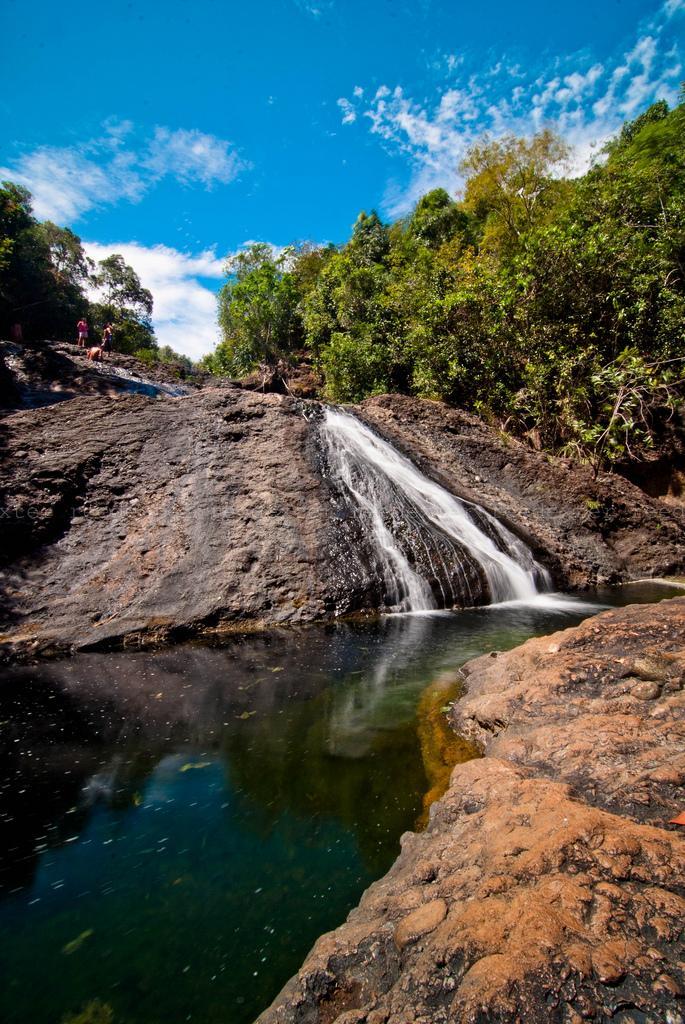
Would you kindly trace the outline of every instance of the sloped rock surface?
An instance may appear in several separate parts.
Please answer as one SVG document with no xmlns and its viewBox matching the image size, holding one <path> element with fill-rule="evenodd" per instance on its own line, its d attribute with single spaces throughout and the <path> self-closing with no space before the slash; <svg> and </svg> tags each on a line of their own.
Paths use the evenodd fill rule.
<svg viewBox="0 0 685 1024">
<path fill-rule="evenodd" d="M 186 372 L 185 368 L 161 363 L 149 366 L 134 357 L 115 352 L 102 362 L 94 363 L 87 359 L 86 350 L 72 344 L 47 341 L 34 341 L 23 345 L 0 340 L 0 410 L 13 410 L 21 408 L 38 408 L 89 394 L 116 397 L 132 394 L 144 394 L 150 397 L 187 394 L 207 382 L 208 374 Z"/>
<path fill-rule="evenodd" d="M 360 416 L 413 459 L 420 469 L 456 494 L 484 506 L 523 537 L 552 572 L 558 586 L 581 588 L 598 583 L 616 582 L 630 577 L 670 575 L 682 570 L 685 564 L 685 513 L 681 507 L 666 505 L 617 474 L 602 474 L 595 480 L 591 469 L 536 451 L 512 438 L 501 434 L 474 416 L 438 403 L 391 394 L 366 400 L 360 407 Z"/>
<path fill-rule="evenodd" d="M 0 478 L 3 487 L 2 524 L 4 566 L 0 591 L 6 644 L 14 651 L 99 645 L 126 636 L 144 635 L 165 638 L 208 629 L 320 618 L 348 610 L 361 602 L 364 582 L 353 545 L 348 545 L 344 528 L 336 529 L 329 496 L 318 473 L 308 425 L 292 399 L 274 395 L 257 395 L 227 387 L 163 402 L 131 395 L 118 402 L 86 396 L 46 408 L 15 413 L 0 424 L 4 458 Z"/>
<path fill-rule="evenodd" d="M 93 368 L 73 346 L 38 344 L 22 348 L 1 342 L 7 372 L 0 382 L 10 407 L 0 419 L 0 565 L 0 631 L 5 652 L 13 655 L 118 643 L 127 638 L 165 639 L 210 630 L 308 620 L 378 607 L 382 599 L 368 542 L 356 512 L 332 482 L 322 450 L 316 408 L 288 395 L 254 392 L 225 383 L 210 387 L 198 377 L 180 383 L 161 366 L 146 383 L 140 362 L 116 354 L 104 368 Z M 387 396 L 364 402 L 360 413 L 431 475 L 459 495 L 482 504 L 528 541 L 560 587 L 584 587 L 599 581 L 663 574 L 685 566 L 685 512 L 668 508 L 619 477 L 605 476 L 596 483 L 585 469 L 551 461 L 514 441 L 507 443 L 481 421 L 437 403 Z"/>
<path fill-rule="evenodd" d="M 484 743 L 484 758 L 455 767 L 448 792 L 432 809 L 427 832 L 403 836 L 402 851 L 391 872 L 369 889 L 343 926 L 319 939 L 301 970 L 259 1020 L 261 1024 L 426 1024 L 451 1020 L 463 1024 L 601 1021 L 682 1024 L 685 989 L 683 926 L 685 907 L 685 839 L 667 820 L 682 808 L 685 755 L 683 668 L 685 664 L 685 598 L 653 606 L 635 606 L 601 615 L 556 636 L 533 640 L 506 654 L 478 659 L 465 667 L 467 695 L 453 707 L 452 722 Z M 645 683 L 652 683 L 659 695 L 646 697 Z"/>
</svg>

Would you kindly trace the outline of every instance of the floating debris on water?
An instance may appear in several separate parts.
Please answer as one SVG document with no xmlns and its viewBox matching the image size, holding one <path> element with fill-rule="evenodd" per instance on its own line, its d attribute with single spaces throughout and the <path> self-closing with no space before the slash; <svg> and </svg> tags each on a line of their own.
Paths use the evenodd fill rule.
<svg viewBox="0 0 685 1024">
<path fill-rule="evenodd" d="M 90 928 L 83 931 L 74 939 L 63 946 L 61 952 L 65 955 L 71 955 L 79 950 L 82 945 L 94 934 L 94 929 Z"/>
</svg>

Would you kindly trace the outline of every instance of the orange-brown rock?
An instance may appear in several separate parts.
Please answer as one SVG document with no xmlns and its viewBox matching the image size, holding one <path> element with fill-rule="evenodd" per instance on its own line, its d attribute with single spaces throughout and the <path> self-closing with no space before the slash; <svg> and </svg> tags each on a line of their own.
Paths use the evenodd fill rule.
<svg viewBox="0 0 685 1024">
<path fill-rule="evenodd" d="M 387 875 L 369 889 L 343 926 L 319 940 L 300 971 L 260 1019 L 260 1024 L 433 1024 L 437 1022 L 531 1024 L 591 1021 L 652 1024 L 680 1024 L 685 1018 L 682 996 L 685 986 L 685 836 L 667 821 L 683 803 L 685 740 L 682 687 L 685 664 L 685 598 L 653 606 L 634 606 L 602 614 L 569 631 L 529 642 L 506 654 L 478 659 L 465 667 L 466 695 L 453 706 L 451 721 L 482 743 L 485 757 L 455 767 L 447 794 L 433 806 L 427 831 L 403 836 L 401 855 Z M 637 679 L 658 685 L 660 695 L 647 701 L 631 693 Z"/>
<path fill-rule="evenodd" d="M 682 786 L 685 775 L 685 597 L 655 605 L 612 610 L 585 621 L 577 628 L 531 641 L 507 653 L 477 659 L 463 668 L 467 694 L 454 707 L 450 720 L 457 731 L 482 744 L 490 756 L 506 759 L 547 777 L 568 781 L 586 802 L 664 826 L 685 801 Z"/>
</svg>

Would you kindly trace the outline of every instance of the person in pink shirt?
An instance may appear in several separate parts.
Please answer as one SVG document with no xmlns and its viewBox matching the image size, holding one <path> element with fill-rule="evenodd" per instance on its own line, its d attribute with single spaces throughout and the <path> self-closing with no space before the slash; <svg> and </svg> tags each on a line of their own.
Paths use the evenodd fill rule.
<svg viewBox="0 0 685 1024">
<path fill-rule="evenodd" d="M 86 347 L 87 345 L 89 329 L 87 321 L 84 316 L 77 324 L 78 338 L 78 347 Z"/>
</svg>

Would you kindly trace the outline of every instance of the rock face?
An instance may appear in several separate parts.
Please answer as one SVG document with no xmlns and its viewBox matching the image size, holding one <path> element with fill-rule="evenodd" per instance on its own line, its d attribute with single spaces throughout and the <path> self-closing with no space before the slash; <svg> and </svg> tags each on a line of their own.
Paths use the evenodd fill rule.
<svg viewBox="0 0 685 1024">
<path fill-rule="evenodd" d="M 333 530 L 330 503 L 316 470 L 309 426 L 292 399 L 223 388 L 169 401 L 130 396 L 117 402 L 87 396 L 34 411 L 21 411 L 2 421 L 4 460 L 3 552 L 7 561 L 2 580 L 2 604 L 6 611 L 5 635 L 12 650 L 92 646 L 139 633 L 166 638 L 237 622 L 259 624 L 322 618 L 343 612 L 363 600 L 354 587 L 356 556 L 345 547 L 345 530 Z"/>
<path fill-rule="evenodd" d="M 667 575 L 681 568 L 685 536 L 685 515 L 682 508 L 667 505 L 649 496 L 619 475 L 602 474 L 596 481 L 590 468 L 552 458 L 492 429 L 473 415 L 437 403 L 391 395 L 368 399 L 360 406 L 360 415 L 412 458 L 421 469 L 457 495 L 480 503 L 526 540 L 539 558 L 550 568 L 559 587 L 583 587 L 598 582 L 616 582 L 629 577 Z"/>
<path fill-rule="evenodd" d="M 427 832 L 403 836 L 401 855 L 387 876 L 370 887 L 343 927 L 319 939 L 301 970 L 259 1020 L 261 1024 L 425 1024 L 458 1020 L 461 1024 L 605 1021 L 683 1024 L 685 975 L 682 938 L 685 909 L 685 837 L 669 820 L 681 809 L 685 776 L 685 598 L 653 606 L 634 606 L 600 615 L 571 630 L 529 642 L 506 654 L 482 657 L 464 667 L 467 695 L 452 707 L 452 724 L 483 743 L 484 758 L 455 767 L 447 794 L 432 808 Z"/>
<path fill-rule="evenodd" d="M 1 468 L 0 643 L 9 656 L 106 645 L 131 640 L 172 638 L 204 631 L 317 619 L 380 606 L 368 539 L 347 497 L 327 472 L 315 406 L 286 395 L 256 393 L 227 383 L 211 386 L 196 378 L 180 382 L 163 368 L 148 372 L 138 361 L 116 355 L 104 368 L 90 366 L 74 346 L 42 344 L 21 348 L 3 342 L 4 376 L 0 376 L 6 411 L 0 421 Z M 422 468 L 456 493 L 482 504 L 532 545 L 539 560 L 551 569 L 558 587 L 582 587 L 601 581 L 659 575 L 685 567 L 685 511 L 662 504 L 619 477 L 604 476 L 596 483 L 584 469 L 552 461 L 513 441 L 507 443 L 479 420 L 435 403 L 389 396 L 364 402 L 360 413 Z"/>
</svg>

